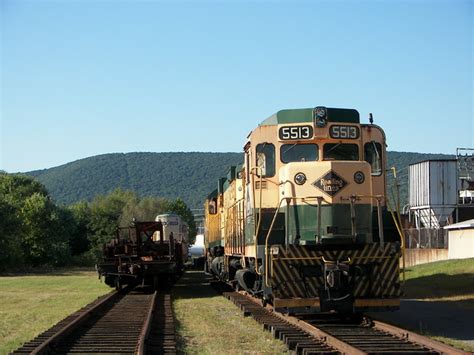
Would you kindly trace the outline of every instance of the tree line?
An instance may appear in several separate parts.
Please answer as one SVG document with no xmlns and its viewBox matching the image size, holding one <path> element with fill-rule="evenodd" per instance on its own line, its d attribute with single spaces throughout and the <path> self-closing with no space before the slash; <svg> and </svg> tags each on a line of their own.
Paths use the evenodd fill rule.
<svg viewBox="0 0 474 355">
<path fill-rule="evenodd" d="M 119 226 L 128 226 L 133 218 L 140 221 L 154 220 L 157 214 L 168 212 L 179 214 L 188 224 L 190 238 L 193 239 L 196 233 L 196 227 L 192 212 L 181 199 L 172 200 L 158 197 L 138 197 L 136 192 L 118 189 L 104 195 L 98 195 L 90 202 L 82 201 L 69 205 L 61 205 L 54 202 L 44 185 L 31 177 L 0 172 L 0 270 L 20 269 L 40 266 L 93 265 L 101 255 L 103 244 L 112 238 Z"/>
</svg>

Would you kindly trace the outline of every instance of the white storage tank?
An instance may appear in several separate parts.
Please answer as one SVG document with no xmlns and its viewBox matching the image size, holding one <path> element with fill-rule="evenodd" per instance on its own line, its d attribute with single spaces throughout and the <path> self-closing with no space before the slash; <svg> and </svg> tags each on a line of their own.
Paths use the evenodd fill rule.
<svg viewBox="0 0 474 355">
<path fill-rule="evenodd" d="M 409 201 L 410 209 L 414 212 L 418 222 L 422 223 L 425 228 L 439 228 L 444 225 L 456 207 L 458 196 L 457 162 L 454 158 L 449 160 L 429 160 L 409 165 Z"/>
</svg>

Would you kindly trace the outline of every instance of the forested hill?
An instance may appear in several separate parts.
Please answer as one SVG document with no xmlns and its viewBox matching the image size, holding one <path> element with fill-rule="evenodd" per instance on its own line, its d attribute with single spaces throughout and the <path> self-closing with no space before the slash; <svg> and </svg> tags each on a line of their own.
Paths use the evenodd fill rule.
<svg viewBox="0 0 474 355">
<path fill-rule="evenodd" d="M 117 153 L 94 156 L 72 162 L 53 168 L 28 172 L 24 174 L 33 176 L 43 183 L 57 202 L 69 204 L 83 199 L 90 200 L 98 194 L 105 194 L 119 187 L 137 192 L 141 196 L 156 196 L 174 199 L 180 197 L 192 208 L 201 208 L 204 199 L 207 194 L 217 187 L 217 179 L 224 175 L 228 166 L 242 164 L 243 158 L 242 153 L 225 153 L 177 152 L 175 153 Z M 394 152 L 388 152 L 388 167 L 396 166 L 400 173 L 402 185 L 402 203 L 406 202 L 407 186 L 407 168 L 409 164 L 428 159 L 444 159 L 453 157 L 448 155 Z"/>
<path fill-rule="evenodd" d="M 201 208 L 205 197 L 217 186 L 217 179 L 224 174 L 228 166 L 242 163 L 243 155 L 239 153 L 209 153 L 191 152 L 187 153 L 178 152 L 174 153 L 119 153 L 100 155 L 79 160 L 49 169 L 25 173 L 34 176 L 45 185 L 50 193 L 56 201 L 68 204 L 82 199 L 91 200 L 98 194 L 105 194 L 119 187 L 128 190 L 133 190 L 141 196 L 156 196 L 174 199 L 180 197 L 192 208 Z"/>
</svg>

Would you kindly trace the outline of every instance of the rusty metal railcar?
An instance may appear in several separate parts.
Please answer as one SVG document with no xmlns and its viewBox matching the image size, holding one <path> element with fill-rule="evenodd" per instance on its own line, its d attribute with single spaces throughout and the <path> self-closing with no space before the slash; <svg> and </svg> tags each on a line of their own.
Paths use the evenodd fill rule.
<svg viewBox="0 0 474 355">
<path fill-rule="evenodd" d="M 123 284 L 140 283 L 157 287 L 162 279 L 168 279 L 173 278 L 182 273 L 187 256 L 187 232 L 185 224 L 181 221 L 180 217 L 175 215 L 160 215 L 157 221 L 133 221 L 129 227 L 122 227 L 118 229 L 116 237 L 104 246 L 102 260 L 97 266 L 99 276 L 104 278 L 106 284 L 112 287 L 121 288 Z M 166 228 L 168 219 L 172 219 L 183 232 L 174 234 Z"/>
<path fill-rule="evenodd" d="M 370 310 L 398 310 L 401 291 L 399 277 L 399 260 L 403 249 L 397 229 L 387 208 L 385 167 L 386 163 L 386 143 L 384 131 L 378 125 L 360 123 L 359 113 L 352 109 L 317 107 L 308 109 L 282 110 L 262 122 L 248 135 L 244 150 L 244 166 L 230 168 L 226 177 L 219 179 L 216 190 L 209 195 L 205 203 L 206 215 L 205 237 L 207 252 L 206 270 L 222 280 L 272 303 L 275 308 L 292 312 L 316 312 L 323 311 L 356 312 Z"/>
</svg>

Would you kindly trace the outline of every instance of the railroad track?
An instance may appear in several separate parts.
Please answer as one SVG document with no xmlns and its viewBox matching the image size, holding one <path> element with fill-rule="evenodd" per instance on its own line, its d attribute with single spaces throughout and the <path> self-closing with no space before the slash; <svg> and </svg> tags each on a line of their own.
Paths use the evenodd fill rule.
<svg viewBox="0 0 474 355">
<path fill-rule="evenodd" d="M 245 316 L 251 316 L 276 338 L 285 342 L 289 349 L 299 354 L 407 354 L 469 354 L 452 347 L 417 334 L 391 325 L 365 318 L 361 320 L 351 319 L 342 319 L 326 315 L 317 315 L 296 317 L 284 315 L 273 311 L 270 306 L 264 307 L 254 298 L 243 293 L 237 292 L 225 292 L 225 296 L 238 306 Z"/>
<path fill-rule="evenodd" d="M 176 339 L 174 329 L 174 321 L 169 293 L 161 293 L 157 291 L 153 293 L 135 289 L 127 289 L 120 292 L 114 292 L 102 297 L 69 316 L 31 341 L 26 343 L 11 354 L 56 354 L 79 353 L 150 354 L 176 354 Z"/>
</svg>

